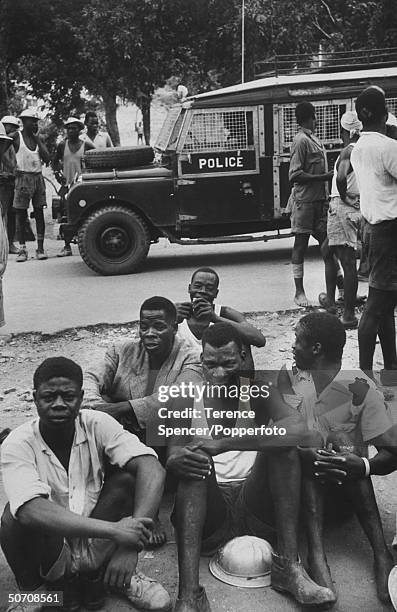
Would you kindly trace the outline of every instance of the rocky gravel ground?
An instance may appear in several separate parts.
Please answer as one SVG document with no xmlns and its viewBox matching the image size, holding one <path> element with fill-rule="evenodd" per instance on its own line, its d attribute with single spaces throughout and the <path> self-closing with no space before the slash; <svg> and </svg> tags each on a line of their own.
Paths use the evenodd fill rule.
<svg viewBox="0 0 397 612">
<path fill-rule="evenodd" d="M 121 325 L 102 325 L 67 330 L 55 335 L 31 333 L 14 336 L 0 336 L 0 430 L 7 426 L 13 428 L 36 415 L 32 394 L 32 377 L 35 369 L 45 357 L 59 355 L 70 357 L 79 363 L 84 369 L 101 359 L 107 346 L 115 342 L 137 337 L 137 322 Z M 362 532 L 356 522 L 350 521 L 340 527 L 330 529 L 326 536 L 326 546 L 331 569 L 340 594 L 339 602 L 333 610 L 341 612 L 374 612 L 390 609 L 382 606 L 376 597 L 372 571 L 372 555 Z M 201 579 L 208 592 L 213 612 L 240 612 L 240 610 L 281 612 L 300 609 L 291 600 L 277 594 L 271 589 L 240 589 L 229 587 L 213 579 L 208 572 L 207 560 L 201 559 Z M 294 337 L 294 328 L 304 311 L 295 310 L 275 313 L 251 313 L 246 317 L 260 328 L 267 338 L 266 348 L 253 350 L 257 369 L 274 370 L 275 374 L 283 364 L 292 365 L 291 347 Z M 175 539 L 168 519 L 170 504 L 170 499 L 162 509 L 161 515 L 168 532 L 168 544 L 159 551 L 145 553 L 140 567 L 144 572 L 161 581 L 175 598 L 177 585 Z M 388 476 L 373 478 L 387 541 L 391 543 L 395 530 L 395 514 L 397 507 L 397 478 L 395 473 Z M 6 593 L 15 591 L 15 584 L 4 558 L 0 552 L 0 611 L 6 610 Z M 357 369 L 358 355 L 357 331 L 348 331 L 343 365 L 344 369 Z M 105 610 L 123 612 L 132 609 L 124 602 L 113 598 L 107 600 Z M 392 399 L 388 404 L 393 420 L 397 423 L 397 403 Z M 0 475 L 0 509 L 4 506 L 5 498 Z M 377 370 L 382 366 L 381 355 L 378 346 L 375 361 Z M 393 396 L 392 390 L 388 390 L 388 398 Z"/>
</svg>

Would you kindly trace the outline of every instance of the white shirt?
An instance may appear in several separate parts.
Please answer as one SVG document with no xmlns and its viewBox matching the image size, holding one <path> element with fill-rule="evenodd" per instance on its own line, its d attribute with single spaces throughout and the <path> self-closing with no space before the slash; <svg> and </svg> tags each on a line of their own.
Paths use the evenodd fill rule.
<svg viewBox="0 0 397 612">
<path fill-rule="evenodd" d="M 100 149 L 104 148 L 113 147 L 111 139 L 107 132 L 98 132 L 94 139 L 89 138 L 88 134 L 85 132 L 79 137 L 83 140 L 92 143 L 96 149 Z"/>
<path fill-rule="evenodd" d="M 388 220 L 397 219 L 397 141 L 390 138 L 378 132 L 362 132 L 360 137 L 351 154 L 351 161 L 356 177 L 360 193 L 360 206 L 363 217 L 371 224 L 376 224 Z"/>
<path fill-rule="evenodd" d="M 38 417 L 18 427 L 10 433 L 1 448 L 1 458 L 3 479 L 6 495 L 10 503 L 11 514 L 15 517 L 19 508 L 32 499 L 42 496 L 64 508 L 83 516 L 89 516 L 97 502 L 103 485 L 105 468 L 105 457 L 113 464 L 122 468 L 130 460 L 137 456 L 148 455 L 158 456 L 153 450 L 141 443 L 136 436 L 128 432 L 112 417 L 102 412 L 82 409 L 75 420 L 75 433 L 69 461 L 68 473 L 40 434 Z"/>
<path fill-rule="evenodd" d="M 25 143 L 22 132 L 20 130 L 19 135 L 19 146 L 18 150 L 16 154 L 17 166 L 17 170 L 22 172 L 26 172 L 38 174 L 42 172 L 42 165 L 40 157 L 39 148 L 37 144 L 33 151 L 29 149 Z"/>
<path fill-rule="evenodd" d="M 351 197 L 357 196 L 358 201 L 359 191 L 357 181 L 354 171 L 348 173 L 346 178 L 347 184 L 347 194 Z M 338 156 L 334 166 L 332 182 L 330 197 L 341 197 L 337 186 L 338 162 L 341 156 Z M 352 148 L 357 144 L 353 142 L 347 145 Z M 357 209 L 359 205 L 357 202 Z"/>
<path fill-rule="evenodd" d="M 187 319 L 183 319 L 183 320 L 178 326 L 178 336 L 186 342 L 190 346 L 196 348 L 198 347 L 201 352 L 202 344 L 202 340 L 196 337 L 190 328 L 188 324 Z M 222 306 L 214 304 L 214 311 L 217 316 L 220 316 Z M 213 325 L 210 322 L 209 326 Z"/>
</svg>

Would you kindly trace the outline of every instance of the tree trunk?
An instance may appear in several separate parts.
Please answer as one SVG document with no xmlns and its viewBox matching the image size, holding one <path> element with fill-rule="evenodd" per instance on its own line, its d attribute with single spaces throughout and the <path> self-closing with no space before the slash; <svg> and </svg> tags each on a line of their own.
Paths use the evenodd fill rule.
<svg viewBox="0 0 397 612">
<path fill-rule="evenodd" d="M 107 91 L 103 91 L 102 94 L 105 110 L 105 115 L 107 128 L 112 141 L 115 146 L 120 146 L 120 138 L 118 126 L 117 121 L 117 107 L 116 96 L 108 93 Z"/>
<path fill-rule="evenodd" d="M 151 124 L 150 126 L 151 118 L 151 100 L 150 96 L 142 96 L 141 103 L 141 107 L 143 123 L 144 135 L 146 145 L 150 145 L 150 140 Z"/>
<path fill-rule="evenodd" d="M 7 81 L 7 71 L 5 63 L 0 54 L 0 116 L 3 116 L 9 114 L 8 104 L 9 102 L 8 98 Z"/>
</svg>

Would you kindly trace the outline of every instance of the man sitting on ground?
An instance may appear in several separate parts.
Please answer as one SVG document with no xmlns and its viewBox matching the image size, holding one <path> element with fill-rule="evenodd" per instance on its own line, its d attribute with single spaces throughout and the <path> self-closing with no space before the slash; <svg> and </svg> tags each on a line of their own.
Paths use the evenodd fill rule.
<svg viewBox="0 0 397 612">
<path fill-rule="evenodd" d="M 176 336 L 177 326 L 176 319 L 177 315 L 175 305 L 164 297 L 152 297 L 143 303 L 140 311 L 139 340 L 128 340 L 118 346 L 112 346 L 106 352 L 104 361 L 98 368 L 88 371 L 85 376 L 85 406 L 108 413 L 122 423 L 125 428 L 146 440 L 146 431 L 156 427 L 159 422 L 158 410 L 165 405 L 158 400 L 158 390 L 161 385 L 171 385 L 191 381 L 200 374 L 200 350 L 189 345 Z M 166 540 L 166 534 L 157 520 L 150 542 L 150 546 L 161 546 Z M 158 448 L 160 461 L 165 462 L 164 448 Z"/>
<path fill-rule="evenodd" d="M 228 323 L 217 323 L 205 330 L 202 340 L 202 374 L 203 398 L 176 399 L 171 410 L 193 409 L 191 418 L 183 419 L 175 418 L 173 422 L 179 428 L 186 426 L 195 429 L 199 435 L 190 437 L 174 436 L 169 443 L 167 469 L 179 479 L 173 521 L 178 534 L 179 592 L 175 612 L 210 612 L 210 607 L 204 589 L 199 583 L 200 551 L 211 553 L 235 536 L 247 534 L 273 540 L 277 532 L 278 554 L 273 554 L 272 573 L 272 588 L 292 594 L 299 603 L 312 605 L 334 603 L 335 597 L 330 589 L 319 586 L 309 578 L 299 560 L 297 539 L 300 502 L 300 461 L 295 447 L 304 431 L 303 421 L 295 410 L 283 402 L 276 389 L 268 395 L 261 387 L 262 398 L 239 376 L 244 363 L 241 337 L 237 330 Z M 256 427 L 255 435 L 227 437 L 221 433 L 216 439 L 202 432 L 215 425 L 221 427 Z M 260 430 L 269 424 L 271 419 L 274 426 L 286 428 L 286 436 L 264 435 Z M 216 410 L 231 410 L 234 414 L 219 418 Z M 241 393 L 251 391 L 249 398 Z"/>
<path fill-rule="evenodd" d="M 301 446 L 312 447 L 301 450 L 305 476 L 303 480 L 303 505 L 308 541 L 311 576 L 319 583 L 333 590 L 333 584 L 323 545 L 324 499 L 328 492 L 330 501 L 335 501 L 343 483 L 343 493 L 354 511 L 372 547 L 375 561 L 375 574 L 378 596 L 383 602 L 388 600 L 387 580 L 393 561 L 386 544 L 372 483 L 369 477 L 368 444 L 376 446 L 380 452 L 370 472 L 374 474 L 383 474 L 385 460 L 391 471 L 397 467 L 397 460 L 384 448 L 394 443 L 392 426 L 382 395 L 371 380 L 362 371 L 350 372 L 341 370 L 342 356 L 346 338 L 344 327 L 336 316 L 326 313 L 311 313 L 300 320 L 296 329 L 296 337 L 293 349 L 296 367 L 290 375 L 284 368 L 279 374 L 279 388 L 287 402 L 295 400 L 309 430 L 307 441 Z M 327 480 L 322 471 L 322 461 L 328 461 L 328 455 L 342 462 L 328 473 L 338 488 L 329 490 L 320 480 Z M 356 467 L 356 473 L 345 480 L 343 474 L 345 462 Z M 333 450 L 329 453 L 325 450 L 330 446 Z"/>
<path fill-rule="evenodd" d="M 128 340 L 121 344 L 111 346 L 106 352 L 104 361 L 98 368 L 88 371 L 85 376 L 85 395 L 84 406 L 100 410 L 109 414 L 121 422 L 130 430 L 141 435 L 150 426 L 158 423 L 158 408 L 165 406 L 158 400 L 158 389 L 160 385 L 172 385 L 184 380 L 189 380 L 200 372 L 199 348 L 193 348 L 177 337 L 176 309 L 173 303 L 164 297 L 156 296 L 145 300 L 140 309 L 139 340 Z"/>
<path fill-rule="evenodd" d="M 254 365 L 251 350 L 251 345 L 258 347 L 265 347 L 266 339 L 260 331 L 248 322 L 240 312 L 228 306 L 222 306 L 214 303 L 219 291 L 219 276 L 212 268 L 200 268 L 193 273 L 188 289 L 190 301 L 177 304 L 178 320 L 179 325 L 178 334 L 185 340 L 201 349 L 201 340 L 204 332 L 211 324 L 228 321 L 239 333 L 242 339 L 246 358 L 244 368 L 246 372 L 254 372 Z"/>
<path fill-rule="evenodd" d="M 104 604 L 104 584 L 128 598 L 137 608 L 151 610 L 168 610 L 171 600 L 162 586 L 136 570 L 138 554 L 148 541 L 154 517 L 160 504 L 164 482 L 164 472 L 153 451 L 127 432 L 109 415 L 81 409 L 83 374 L 77 363 L 63 357 L 45 359 L 34 374 L 34 395 L 38 417 L 13 430 L 2 445 L 2 464 L 4 485 L 8 501 L 1 522 L 1 546 L 21 590 L 41 594 L 45 593 L 43 582 L 51 591 L 63 591 L 63 610 L 77 610 L 80 604 L 79 588 L 83 587 L 82 604 L 89 609 L 97 609 Z M 41 611 L 41 604 L 28 604 L 27 611 Z"/>
</svg>

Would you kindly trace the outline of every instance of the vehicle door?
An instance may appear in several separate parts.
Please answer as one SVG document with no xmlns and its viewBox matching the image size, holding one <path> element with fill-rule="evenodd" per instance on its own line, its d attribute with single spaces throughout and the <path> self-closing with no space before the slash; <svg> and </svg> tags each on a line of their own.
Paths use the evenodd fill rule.
<svg viewBox="0 0 397 612">
<path fill-rule="evenodd" d="M 260 141 L 264 143 L 263 126 L 263 106 L 259 114 L 259 107 L 242 106 L 230 108 L 190 109 L 190 115 L 184 123 L 178 146 L 178 166 L 177 195 L 180 224 L 183 234 L 183 225 L 212 225 L 251 221 L 255 221 L 261 218 L 259 169 Z"/>
</svg>

